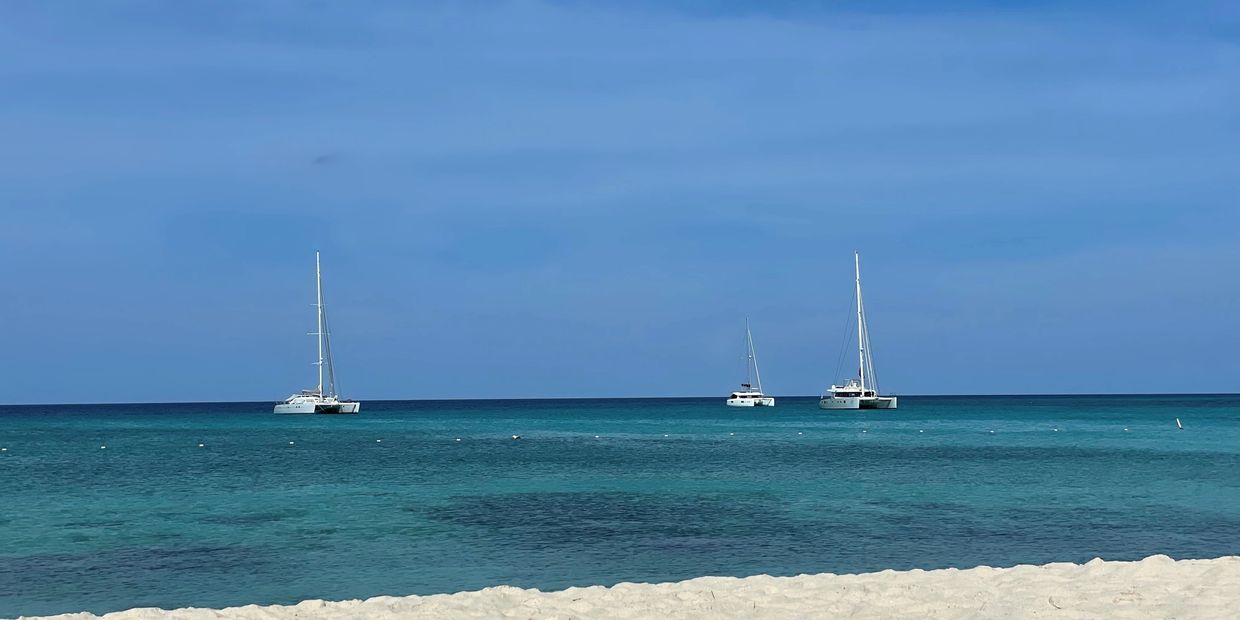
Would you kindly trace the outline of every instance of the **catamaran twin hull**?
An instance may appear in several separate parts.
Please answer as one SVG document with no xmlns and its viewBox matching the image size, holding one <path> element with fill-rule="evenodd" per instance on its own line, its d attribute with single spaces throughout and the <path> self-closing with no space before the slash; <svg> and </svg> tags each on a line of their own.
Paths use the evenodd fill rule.
<svg viewBox="0 0 1240 620">
<path fill-rule="evenodd" d="M 312 389 L 305 389 L 276 404 L 273 412 L 277 414 L 357 414 L 360 409 L 360 403 L 356 401 L 341 400 L 337 388 L 333 357 L 331 351 L 331 340 L 323 304 L 322 281 L 319 252 L 315 251 L 315 275 L 317 328 L 313 335 L 317 337 L 317 386 Z"/>
<path fill-rule="evenodd" d="M 878 384 L 875 374 L 870 344 L 868 324 L 865 317 L 860 275 L 859 253 L 854 252 L 855 276 L 856 330 L 858 341 L 858 376 L 847 380 L 843 385 L 832 385 L 828 391 L 821 396 L 819 403 L 820 409 L 837 409 L 844 410 L 867 409 L 897 409 L 897 397 L 881 397 L 877 388 Z"/>
<path fill-rule="evenodd" d="M 820 399 L 819 405 L 820 409 L 897 409 L 897 397 L 848 397 L 826 396 Z"/>
<path fill-rule="evenodd" d="M 325 403 L 304 402 L 300 403 L 280 403 L 275 405 L 274 412 L 278 414 L 357 414 L 360 410 L 360 402 L 345 402 Z"/>
</svg>

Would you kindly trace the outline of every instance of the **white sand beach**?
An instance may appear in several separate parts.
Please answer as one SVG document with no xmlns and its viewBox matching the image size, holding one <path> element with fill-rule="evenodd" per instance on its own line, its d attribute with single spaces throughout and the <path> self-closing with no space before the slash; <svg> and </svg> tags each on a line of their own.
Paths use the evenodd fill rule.
<svg viewBox="0 0 1240 620">
<path fill-rule="evenodd" d="M 137 609 L 103 615 L 107 620 L 139 620 L 150 618 L 269 620 L 332 618 L 819 618 L 843 617 L 858 618 L 1240 618 L 1240 555 L 1206 560 L 1175 560 L 1159 554 L 1137 562 L 1109 562 L 1096 559 L 1082 565 L 1065 563 L 997 568 L 893 571 L 854 575 L 819 574 L 790 577 L 755 576 L 746 578 L 705 577 L 674 583 L 598 586 L 547 592 L 503 586 L 471 592 L 425 596 L 390 597 L 334 602 L 313 600 L 290 606 L 245 606 L 218 610 L 190 608 L 173 610 Z M 80 620 L 100 617 L 80 612 L 53 617 Z"/>
</svg>

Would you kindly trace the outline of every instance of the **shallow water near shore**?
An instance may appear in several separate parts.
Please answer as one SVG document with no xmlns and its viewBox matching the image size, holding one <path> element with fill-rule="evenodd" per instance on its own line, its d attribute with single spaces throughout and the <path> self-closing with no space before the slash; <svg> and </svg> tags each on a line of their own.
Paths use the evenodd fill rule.
<svg viewBox="0 0 1240 620">
<path fill-rule="evenodd" d="M 548 589 L 626 581 L 672 581 L 704 575 L 798 574 L 1109 559 L 1132 560 L 1159 553 L 1183 559 L 1240 554 L 1240 396 L 1091 396 L 1083 397 L 902 397 L 896 412 L 822 412 L 814 399 L 781 398 L 776 409 L 731 410 L 715 399 L 366 402 L 360 416 L 274 416 L 268 403 L 0 407 L 0 617 L 87 610 L 98 613 L 140 606 L 209 607 L 461 591 L 501 584 Z"/>
</svg>

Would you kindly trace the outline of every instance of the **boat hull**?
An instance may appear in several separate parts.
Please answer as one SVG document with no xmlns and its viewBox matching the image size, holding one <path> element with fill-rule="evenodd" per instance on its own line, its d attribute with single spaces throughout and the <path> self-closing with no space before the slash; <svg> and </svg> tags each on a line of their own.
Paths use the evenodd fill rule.
<svg viewBox="0 0 1240 620">
<path fill-rule="evenodd" d="M 274 410 L 275 414 L 357 414 L 360 410 L 360 402 L 340 402 L 336 403 L 280 403 L 275 405 Z"/>
<path fill-rule="evenodd" d="M 763 397 L 761 398 L 740 398 L 728 399 L 726 402 L 727 405 L 733 407 L 775 407 L 775 397 Z"/>
<path fill-rule="evenodd" d="M 827 396 L 820 399 L 819 409 L 833 410 L 840 409 L 844 410 L 859 409 L 897 409 L 897 397 L 871 397 L 867 398 L 857 397 L 844 397 Z"/>
</svg>

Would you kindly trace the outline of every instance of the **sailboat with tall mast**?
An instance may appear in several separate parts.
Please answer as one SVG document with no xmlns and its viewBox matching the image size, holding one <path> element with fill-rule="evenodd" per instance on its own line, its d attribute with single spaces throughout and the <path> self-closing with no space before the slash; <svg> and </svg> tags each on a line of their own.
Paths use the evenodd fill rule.
<svg viewBox="0 0 1240 620">
<path fill-rule="evenodd" d="M 741 385 L 741 389 L 732 393 L 726 401 L 727 406 L 741 407 L 775 406 L 775 397 L 766 396 L 763 392 L 756 354 L 748 319 L 746 319 L 746 337 L 747 359 L 746 380 Z"/>
<path fill-rule="evenodd" d="M 275 405 L 274 412 L 278 414 L 357 414 L 360 409 L 360 402 L 342 399 L 339 397 L 331 349 L 330 331 L 323 302 L 322 283 L 319 253 L 316 250 L 316 296 L 317 328 L 314 334 L 317 338 L 318 348 L 318 359 L 316 363 L 318 370 L 318 383 L 316 388 L 304 390 Z"/>
<path fill-rule="evenodd" d="M 859 252 L 855 252 L 855 287 L 859 364 L 858 377 L 849 379 L 842 385 L 832 385 L 820 399 L 819 404 L 820 409 L 897 409 L 897 396 L 884 397 L 880 395 L 870 347 L 868 325 L 866 320 L 862 296 L 859 263 Z"/>
</svg>

